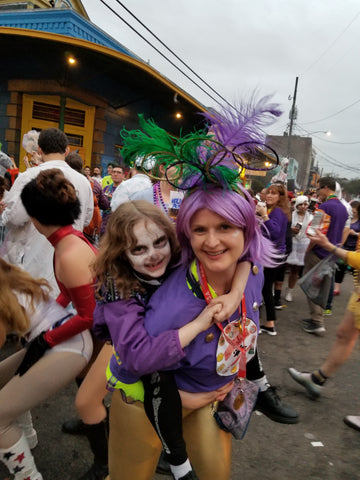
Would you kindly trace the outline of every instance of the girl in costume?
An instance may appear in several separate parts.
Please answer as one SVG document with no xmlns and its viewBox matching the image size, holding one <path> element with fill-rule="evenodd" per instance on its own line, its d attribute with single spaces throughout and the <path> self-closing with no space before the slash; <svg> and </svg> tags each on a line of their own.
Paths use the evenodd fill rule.
<svg viewBox="0 0 360 480">
<path fill-rule="evenodd" d="M 90 358 L 92 351 L 92 340 L 88 330 L 92 325 L 92 316 L 95 303 L 92 274 L 89 266 L 95 258 L 95 251 L 82 235 L 71 226 L 80 213 L 80 204 L 73 186 L 58 169 L 49 169 L 41 173 L 24 187 L 21 198 L 28 213 L 39 232 L 46 236 L 55 249 L 54 262 L 54 271 L 60 290 L 60 294 L 56 302 L 49 300 L 45 282 L 34 280 L 26 273 L 1 261 L 1 309 L 2 335 L 15 331 L 24 335 L 25 348 L 0 363 L 1 388 L 0 393 L 0 458 L 14 475 L 15 480 L 39 480 L 43 478 L 37 469 L 25 436 L 15 423 L 19 416 L 45 400 L 68 384 L 83 370 Z M 64 309 L 71 301 L 76 309 L 75 313 Z M 18 326 L 14 320 L 22 321 Z"/>
</svg>

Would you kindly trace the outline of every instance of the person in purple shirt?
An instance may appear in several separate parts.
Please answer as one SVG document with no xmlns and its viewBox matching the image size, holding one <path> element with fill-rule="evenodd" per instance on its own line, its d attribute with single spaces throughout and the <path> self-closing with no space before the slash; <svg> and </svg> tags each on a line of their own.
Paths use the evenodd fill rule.
<svg viewBox="0 0 360 480">
<path fill-rule="evenodd" d="M 317 183 L 317 195 L 321 203 L 318 209 L 322 212 L 327 215 L 327 220 L 329 224 L 326 236 L 331 243 L 337 246 L 341 245 L 343 232 L 348 215 L 346 208 L 335 193 L 336 187 L 336 182 L 334 178 L 330 177 L 321 177 Z M 311 318 L 303 320 L 303 330 L 308 333 L 317 335 L 325 332 L 323 308 L 315 304 L 307 297 Z M 311 241 L 305 256 L 304 275 L 319 262 L 330 254 L 328 251 Z M 311 231 L 308 230 L 308 236 Z M 311 227 L 314 220 L 312 220 Z"/>
<path fill-rule="evenodd" d="M 157 290 L 150 299 L 144 320 L 144 325 L 149 334 L 156 338 L 167 332 L 176 332 L 194 319 L 207 306 L 200 286 L 199 269 L 203 272 L 210 290 L 215 295 L 223 295 L 231 289 L 238 262 L 250 258 L 256 263 L 272 266 L 275 250 L 269 240 L 263 238 L 255 215 L 255 206 L 249 194 L 240 187 L 237 192 L 224 190 L 222 186 L 207 186 L 206 190 L 199 189 L 187 196 L 182 202 L 177 220 L 177 233 L 182 249 L 182 264 Z M 239 367 L 237 362 L 229 369 L 229 359 L 234 351 L 232 344 L 227 345 L 224 366 L 217 351 L 224 339 L 218 326 L 214 325 L 196 336 L 185 348 L 178 350 L 179 354 L 173 365 L 169 365 L 169 345 L 166 341 L 154 351 L 136 349 L 133 342 L 124 348 L 120 354 L 130 372 L 139 376 L 146 375 L 157 369 L 170 369 L 173 373 L 185 411 L 183 422 L 184 435 L 191 461 L 200 478 L 226 480 L 230 476 L 231 435 L 220 429 L 211 417 L 212 403 L 217 400 L 222 400 L 231 389 Z M 113 395 L 110 420 L 109 461 L 110 476 L 116 478 L 116 473 L 121 469 L 123 479 L 149 479 L 155 470 L 161 446 L 155 432 L 147 421 L 142 404 L 138 402 L 131 404 L 125 402 L 116 390 Z M 247 361 L 255 354 L 259 318 L 257 305 L 261 303 L 262 269 L 252 268 L 245 290 L 245 300 L 251 344 Z M 236 322 L 239 318 L 238 311 L 230 317 L 229 322 Z M 151 377 L 150 382 L 156 386 L 156 375 Z M 136 338 L 136 331 L 131 333 Z M 225 328 L 228 322 L 223 322 Z"/>
<path fill-rule="evenodd" d="M 268 187 L 266 193 L 266 205 L 257 204 L 256 209 L 256 213 L 263 220 L 262 229 L 264 236 L 273 241 L 277 248 L 280 255 L 283 255 L 285 261 L 286 247 L 286 237 L 288 221 L 290 215 L 288 198 L 286 188 L 281 184 L 275 184 Z M 275 328 L 276 315 L 275 308 L 275 301 L 280 299 L 281 289 L 278 293 L 278 298 L 274 298 L 273 292 L 273 288 L 276 281 L 283 281 L 284 277 L 285 263 L 272 267 L 264 269 L 264 284 L 262 292 L 264 300 L 266 312 L 266 320 L 265 324 L 261 326 L 261 332 L 274 336 L 278 334 Z"/>
<path fill-rule="evenodd" d="M 352 211 L 352 216 L 349 233 L 344 243 L 342 248 L 349 251 L 355 251 L 357 242 L 360 234 L 360 201 L 352 201 L 350 204 Z M 354 270 L 352 268 L 347 266 L 347 264 L 340 259 L 337 263 L 337 269 L 335 273 L 335 282 L 333 295 L 339 295 L 340 293 L 341 284 L 343 281 L 346 272 L 348 269 Z"/>
</svg>

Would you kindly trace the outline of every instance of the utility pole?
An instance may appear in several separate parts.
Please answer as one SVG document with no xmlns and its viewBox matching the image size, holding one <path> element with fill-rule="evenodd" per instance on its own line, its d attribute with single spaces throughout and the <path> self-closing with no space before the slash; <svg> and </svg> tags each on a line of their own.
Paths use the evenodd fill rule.
<svg viewBox="0 0 360 480">
<path fill-rule="evenodd" d="M 292 106 L 290 112 L 290 119 L 289 130 L 288 141 L 287 156 L 289 159 L 290 155 L 291 139 L 294 121 L 294 120 L 296 116 L 296 101 L 298 82 L 298 77 L 296 77 L 295 84 Z"/>
</svg>

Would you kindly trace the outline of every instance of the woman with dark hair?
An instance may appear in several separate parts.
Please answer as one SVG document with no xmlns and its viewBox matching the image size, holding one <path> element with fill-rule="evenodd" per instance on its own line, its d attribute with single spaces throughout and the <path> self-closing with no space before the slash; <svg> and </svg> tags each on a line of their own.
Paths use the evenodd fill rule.
<svg viewBox="0 0 360 480">
<path fill-rule="evenodd" d="M 86 240 L 81 233 L 73 228 L 72 224 L 80 214 L 80 204 L 73 186 L 59 169 L 50 169 L 42 172 L 24 187 L 21 198 L 27 212 L 38 231 L 54 246 L 54 270 L 60 291 L 57 301 L 50 301 L 45 290 L 42 295 L 41 289 L 47 282 L 36 282 L 27 274 L 12 266 L 8 265 L 5 284 L 10 283 L 10 289 L 14 297 L 28 314 L 29 323 L 24 340 L 25 348 L 10 357 L 0 364 L 0 377 L 2 389 L 0 391 L 0 447 L 1 459 L 15 475 L 15 480 L 41 480 L 42 476 L 37 469 L 25 436 L 17 426 L 15 422 L 18 417 L 45 400 L 68 384 L 83 370 L 90 358 L 92 351 L 92 340 L 88 330 L 92 325 L 92 317 L 95 304 L 93 285 L 93 275 L 89 266 L 95 259 L 95 250 Z M 77 312 L 64 310 L 71 301 Z M 17 328 L 19 333 L 23 333 L 22 329 Z M 8 332 L 13 330 L 9 325 Z"/>
<path fill-rule="evenodd" d="M 280 255 L 283 255 L 285 262 L 286 248 L 286 238 L 288 225 L 288 221 L 290 217 L 290 212 L 287 192 L 283 184 L 275 184 L 269 186 L 266 191 L 266 205 L 257 204 L 256 209 L 256 213 L 263 220 L 262 229 L 264 236 L 270 239 L 275 245 Z M 275 327 L 276 316 L 275 309 L 275 302 L 280 299 L 281 290 L 276 293 L 277 297 L 274 298 L 273 292 L 273 288 L 276 281 L 283 281 L 284 277 L 285 263 L 271 268 L 264 268 L 264 284 L 262 293 L 264 300 L 266 312 L 266 320 L 265 324 L 261 326 L 261 331 L 273 336 L 277 334 Z"/>
</svg>

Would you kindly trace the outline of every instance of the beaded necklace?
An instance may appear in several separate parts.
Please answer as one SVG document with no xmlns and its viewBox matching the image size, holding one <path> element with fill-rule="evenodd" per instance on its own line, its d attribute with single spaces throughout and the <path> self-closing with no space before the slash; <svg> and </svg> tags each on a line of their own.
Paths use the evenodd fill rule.
<svg viewBox="0 0 360 480">
<path fill-rule="evenodd" d="M 360 302 L 360 298 L 359 279 L 359 270 L 354 268 L 353 271 L 353 278 L 355 290 L 357 289 L 358 291 L 359 296 L 359 300 Z M 360 255 L 360 238 L 359 236 L 357 241 L 356 248 L 356 252 L 359 252 Z"/>
<path fill-rule="evenodd" d="M 164 201 L 161 191 L 160 186 L 160 182 L 157 182 L 157 183 L 153 185 L 153 204 L 158 207 L 160 208 L 160 206 L 167 215 L 168 213 L 168 207 Z"/>
</svg>

